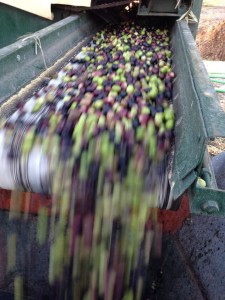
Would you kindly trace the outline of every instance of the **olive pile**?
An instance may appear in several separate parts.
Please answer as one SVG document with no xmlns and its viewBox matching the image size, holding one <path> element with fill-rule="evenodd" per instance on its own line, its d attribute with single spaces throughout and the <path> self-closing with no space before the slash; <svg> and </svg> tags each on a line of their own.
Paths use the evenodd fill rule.
<svg viewBox="0 0 225 300">
<path fill-rule="evenodd" d="M 41 246 L 45 243 L 47 237 L 51 238 L 49 273 L 49 283 L 58 292 L 54 299 L 65 297 L 76 299 L 142 299 L 147 282 L 146 278 L 152 246 L 158 235 L 157 210 L 160 186 L 166 154 L 170 150 L 174 124 L 174 113 L 171 105 L 173 73 L 171 66 L 171 55 L 168 31 L 163 29 L 148 28 L 131 23 L 107 28 L 96 34 L 90 44 L 82 49 L 81 53 L 75 57 L 39 91 L 27 103 L 18 103 L 18 110 L 5 122 L 5 127 L 13 132 L 23 130 L 21 146 L 17 155 L 27 158 L 34 147 L 40 146 L 43 154 L 48 156 L 52 177 L 52 187 L 53 203 L 49 228 L 48 227 L 46 208 L 40 209 L 37 238 Z"/>
</svg>

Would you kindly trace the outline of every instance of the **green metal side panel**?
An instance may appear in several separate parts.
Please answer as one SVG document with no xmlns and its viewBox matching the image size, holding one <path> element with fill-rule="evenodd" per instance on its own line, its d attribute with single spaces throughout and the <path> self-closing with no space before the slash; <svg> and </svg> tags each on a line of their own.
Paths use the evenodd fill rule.
<svg viewBox="0 0 225 300">
<path fill-rule="evenodd" d="M 19 41 L 7 47 L 0 49 L 0 104 L 12 95 L 19 91 L 21 87 L 22 87 L 45 70 L 43 58 L 39 47 L 36 56 L 35 49 L 35 42 L 33 38 L 25 41 Z M 35 33 L 40 39 L 45 59 L 48 67 L 49 67 L 58 59 L 65 55 L 65 53 L 75 46 L 83 39 L 91 35 L 101 26 L 100 21 L 96 22 L 94 17 L 84 14 L 77 16 L 72 16 L 58 22 Z"/>
<path fill-rule="evenodd" d="M 186 54 L 189 61 L 189 65 L 193 80 L 194 87 L 198 96 L 200 109 L 202 113 L 204 124 L 208 138 L 221 137 L 225 137 L 225 115 L 220 104 L 216 93 L 209 78 L 208 74 L 197 49 L 196 48 L 196 44 L 194 40 L 186 23 L 182 23 L 184 24 L 178 23 L 178 28 L 183 38 L 184 47 L 186 48 Z"/>
<path fill-rule="evenodd" d="M 214 136 L 225 136 L 225 115 L 220 106 L 215 92 L 209 79 L 205 68 L 196 47 L 195 42 L 186 21 L 180 21 L 175 24 L 172 36 L 172 42 L 174 57 L 174 67 L 177 77 L 174 83 L 174 107 L 176 116 L 175 137 L 175 151 L 173 169 L 172 174 L 171 187 L 174 199 L 177 199 L 196 179 L 201 168 L 208 139 Z"/>
<path fill-rule="evenodd" d="M 196 17 L 198 21 L 197 23 L 189 23 L 189 27 L 194 38 L 196 38 L 197 30 L 199 22 L 202 6 L 203 0 L 197 0 L 193 1 L 193 2 L 191 10 L 193 10 L 192 11 Z M 184 4 L 183 4 L 179 6 L 178 12 L 179 16 L 181 16 L 188 10 L 188 6 Z M 185 2 L 184 0 L 183 2 Z M 191 2 L 190 0 L 189 2 Z"/>
<path fill-rule="evenodd" d="M 65 16 L 58 10 L 54 10 L 54 20 L 52 21 L 43 18 L 33 14 L 24 11 L 11 6 L 0 3 L 0 48 L 4 47 L 15 42 L 19 37 L 28 33 L 35 32 L 48 26 L 58 21 Z"/>
</svg>

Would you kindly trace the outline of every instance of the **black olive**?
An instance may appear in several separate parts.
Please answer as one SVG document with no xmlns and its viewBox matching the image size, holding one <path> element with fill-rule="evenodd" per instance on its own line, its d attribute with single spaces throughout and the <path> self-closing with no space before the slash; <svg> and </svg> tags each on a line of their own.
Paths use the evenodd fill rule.
<svg viewBox="0 0 225 300">
<path fill-rule="evenodd" d="M 118 102 L 121 102 L 122 98 L 121 95 L 119 95 L 114 99 Z"/>
<path fill-rule="evenodd" d="M 156 112 L 163 112 L 163 107 L 161 106 L 157 106 L 156 108 Z"/>
<path fill-rule="evenodd" d="M 134 96 L 137 97 L 138 97 L 142 96 L 142 92 L 139 90 L 137 90 L 134 92 Z"/>
<path fill-rule="evenodd" d="M 104 104 L 102 111 L 105 116 L 111 108 L 111 106 L 110 105 L 106 103 L 107 104 Z"/>
<path fill-rule="evenodd" d="M 115 133 L 114 130 L 110 130 L 109 134 L 109 138 L 110 142 L 113 142 L 115 137 Z"/>
<path fill-rule="evenodd" d="M 123 98 L 127 96 L 127 92 L 125 91 L 121 91 L 120 94 L 121 97 Z"/>
<path fill-rule="evenodd" d="M 135 130 L 139 125 L 140 124 L 138 119 L 136 116 L 132 122 L 132 125 Z"/>
<path fill-rule="evenodd" d="M 58 86 L 58 89 L 64 89 L 66 85 L 66 83 L 62 83 L 64 82 L 60 83 Z"/>
<path fill-rule="evenodd" d="M 113 64 L 112 66 L 112 70 L 115 71 L 118 69 L 118 65 L 117 64 Z"/>
</svg>

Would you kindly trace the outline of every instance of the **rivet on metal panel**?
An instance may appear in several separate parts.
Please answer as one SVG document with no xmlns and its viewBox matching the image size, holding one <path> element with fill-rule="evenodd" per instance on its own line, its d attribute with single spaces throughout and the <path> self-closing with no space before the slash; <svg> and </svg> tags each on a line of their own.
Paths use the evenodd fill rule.
<svg viewBox="0 0 225 300">
<path fill-rule="evenodd" d="M 219 206 L 217 202 L 212 200 L 208 200 L 210 201 L 205 202 L 202 207 L 203 211 L 204 211 L 210 214 L 217 213 L 218 213 L 220 209 L 219 210 Z"/>
<path fill-rule="evenodd" d="M 22 59 L 21 58 L 20 55 L 17 55 L 16 58 L 18 62 Z"/>
</svg>

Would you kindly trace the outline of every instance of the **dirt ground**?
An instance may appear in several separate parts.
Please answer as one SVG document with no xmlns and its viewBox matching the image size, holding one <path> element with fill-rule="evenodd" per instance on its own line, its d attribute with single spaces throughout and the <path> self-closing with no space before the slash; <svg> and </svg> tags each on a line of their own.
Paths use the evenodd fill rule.
<svg viewBox="0 0 225 300">
<path fill-rule="evenodd" d="M 201 15 L 198 32 L 197 39 L 196 38 L 198 48 L 203 59 L 204 60 L 214 60 L 225 61 L 225 0 L 205 0 L 202 10 Z M 221 138 L 218 138 L 214 141 L 210 143 L 208 148 L 211 155 L 216 155 L 220 153 L 225 150 L 225 139 Z M 225 112 L 225 93 L 218 93 L 222 108 L 223 108 Z M 213 83 L 214 87 L 222 87 L 218 83 Z M 220 71 L 225 73 L 225 69 Z M 222 80 L 225 81 L 225 79 Z"/>
<path fill-rule="evenodd" d="M 200 21 L 198 34 L 197 39 L 197 44 L 203 59 L 208 60 L 225 60 L 225 46 L 224 48 L 225 40 L 225 1 L 223 6 L 203 6 Z"/>
</svg>

